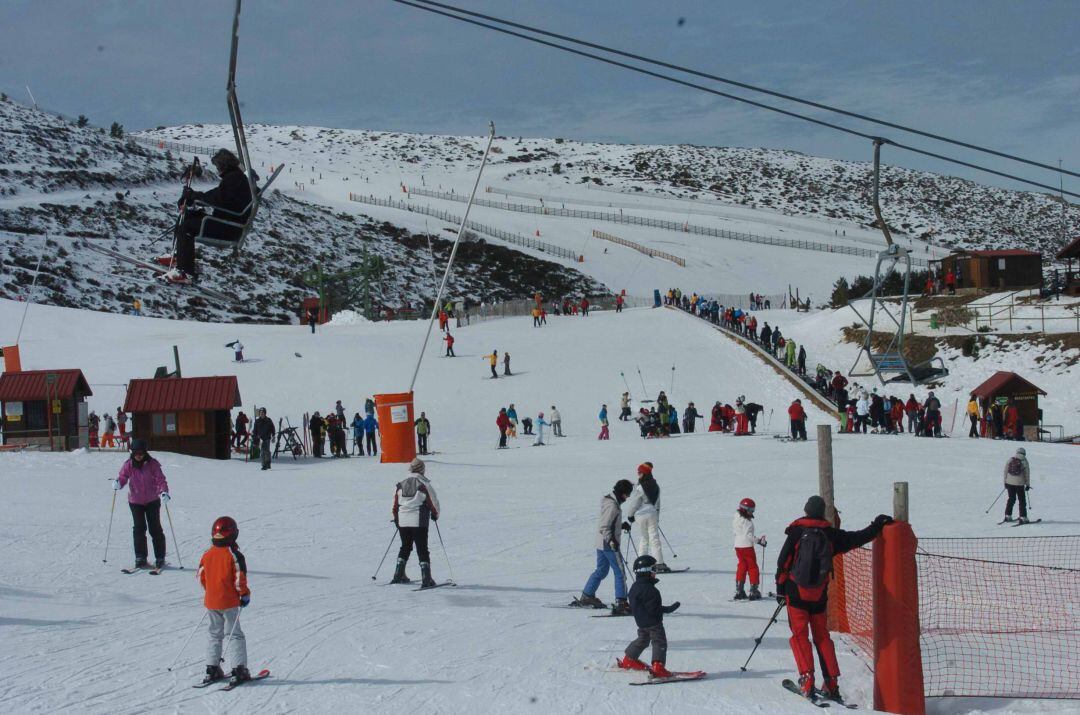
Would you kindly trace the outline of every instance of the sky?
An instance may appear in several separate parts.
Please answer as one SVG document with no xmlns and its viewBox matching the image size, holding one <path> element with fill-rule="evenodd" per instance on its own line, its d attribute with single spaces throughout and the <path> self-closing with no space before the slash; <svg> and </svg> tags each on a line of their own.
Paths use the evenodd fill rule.
<svg viewBox="0 0 1080 715">
<path fill-rule="evenodd" d="M 458 0 L 461 6 L 950 136 L 1080 172 L 1080 43 L 1080 6 L 1075 0 L 818 2 L 650 0 Z M 500 135 L 561 137 L 627 143 L 665 143 L 782 148 L 841 159 L 870 159 L 870 142 L 441 17 L 385 0 L 247 0 L 242 14 L 238 85 L 246 122 L 480 135 L 492 119 Z M 107 126 L 117 120 L 129 130 L 187 123 L 228 121 L 224 95 L 233 2 L 222 0 L 4 0 L 0 5 L 0 91 L 28 103 L 27 84 L 40 106 Z M 840 118 L 840 123 L 1057 186 L 1059 175 Z M 1008 181 L 886 147 L 882 161 L 1003 185 Z M 1065 190 L 1080 191 L 1080 179 L 1065 180 Z"/>
</svg>

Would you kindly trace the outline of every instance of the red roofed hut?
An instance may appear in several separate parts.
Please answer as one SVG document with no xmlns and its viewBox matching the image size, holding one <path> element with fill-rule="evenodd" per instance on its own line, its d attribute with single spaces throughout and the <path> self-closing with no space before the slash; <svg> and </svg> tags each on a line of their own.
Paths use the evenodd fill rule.
<svg viewBox="0 0 1080 715">
<path fill-rule="evenodd" d="M 1055 256 L 1059 261 L 1063 260 L 1067 262 L 1064 293 L 1067 295 L 1080 296 L 1080 270 L 1074 270 L 1073 261 L 1080 258 L 1080 237 L 1076 237 Z"/>
<path fill-rule="evenodd" d="M 242 404 L 235 375 L 187 378 L 133 379 L 129 383 L 123 410 L 132 414 L 133 436 L 146 440 L 149 449 L 209 458 L 230 459 L 231 409 Z"/>
<path fill-rule="evenodd" d="M 995 290 L 1040 287 L 1042 283 L 1042 253 L 1019 249 L 1008 249 L 1004 250 L 958 250 L 940 260 L 942 271 L 953 272 L 958 278 L 957 287 Z"/>
<path fill-rule="evenodd" d="M 1005 371 L 999 371 L 971 391 L 987 406 L 1000 398 L 1006 398 L 1009 404 L 1015 405 L 1024 428 L 1025 439 L 1039 441 L 1038 428 L 1042 421 L 1042 413 L 1038 405 L 1039 395 L 1046 396 L 1047 393 L 1016 373 Z"/>
<path fill-rule="evenodd" d="M 0 414 L 3 424 L 3 442 L 4 446 L 27 445 L 51 445 L 49 449 L 72 450 L 87 445 L 86 423 L 87 415 L 86 398 L 93 393 L 80 369 L 63 369 L 59 370 L 35 370 L 0 373 Z"/>
</svg>

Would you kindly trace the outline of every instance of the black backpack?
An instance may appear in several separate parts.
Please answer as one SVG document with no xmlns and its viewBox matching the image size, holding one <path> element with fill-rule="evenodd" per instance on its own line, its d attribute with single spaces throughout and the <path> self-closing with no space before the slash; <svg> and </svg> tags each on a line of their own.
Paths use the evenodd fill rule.
<svg viewBox="0 0 1080 715">
<path fill-rule="evenodd" d="M 790 573 L 792 580 L 799 586 L 806 588 L 817 588 L 826 584 L 832 568 L 833 547 L 823 528 L 805 528 L 797 544 L 795 557 Z"/>
</svg>

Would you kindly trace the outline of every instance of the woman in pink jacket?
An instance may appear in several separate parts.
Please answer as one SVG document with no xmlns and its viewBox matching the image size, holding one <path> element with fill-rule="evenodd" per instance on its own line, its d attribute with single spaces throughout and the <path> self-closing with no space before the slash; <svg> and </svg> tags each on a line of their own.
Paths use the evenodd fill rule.
<svg viewBox="0 0 1080 715">
<path fill-rule="evenodd" d="M 134 523 L 133 528 L 134 549 L 136 558 L 135 569 L 148 568 L 146 534 L 149 528 L 155 555 L 155 567 L 160 568 L 165 565 L 166 543 L 160 520 L 161 504 L 170 500 L 167 482 L 159 462 L 148 454 L 145 440 L 135 438 L 131 443 L 131 458 L 125 461 L 112 487 L 117 491 L 128 485 L 129 491 L 128 500 Z"/>
</svg>

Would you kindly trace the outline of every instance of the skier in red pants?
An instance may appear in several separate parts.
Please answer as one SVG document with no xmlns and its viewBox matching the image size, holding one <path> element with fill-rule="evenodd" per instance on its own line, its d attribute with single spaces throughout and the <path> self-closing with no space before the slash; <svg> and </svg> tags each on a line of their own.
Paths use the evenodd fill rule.
<svg viewBox="0 0 1080 715">
<path fill-rule="evenodd" d="M 827 625 L 827 592 L 833 557 L 871 542 L 893 518 L 880 514 L 864 529 L 852 532 L 833 527 L 825 518 L 825 501 L 815 494 L 809 498 L 804 508 L 805 516 L 792 522 L 786 529 L 786 539 L 777 561 L 776 590 L 778 604 L 786 605 L 791 634 L 790 643 L 799 673 L 799 687 L 803 695 L 809 698 L 816 697 L 813 651 L 817 650 L 824 677 L 824 688 L 819 693 L 826 698 L 842 702 L 837 680 L 840 674 L 834 646 Z M 808 631 L 812 633 L 814 649 L 811 648 Z"/>
<path fill-rule="evenodd" d="M 740 501 L 733 523 L 734 545 L 737 559 L 735 600 L 760 600 L 762 596 L 759 589 L 760 577 L 755 550 L 755 545 L 765 546 L 767 542 L 765 536 L 756 537 L 753 520 L 756 504 L 752 498 L 745 498 Z M 745 590 L 745 582 L 748 575 L 751 583 L 749 597 Z"/>
</svg>

